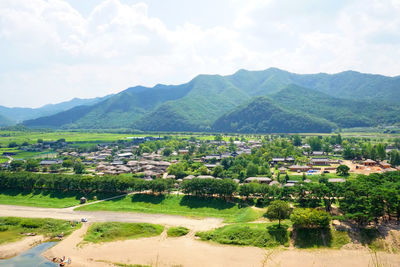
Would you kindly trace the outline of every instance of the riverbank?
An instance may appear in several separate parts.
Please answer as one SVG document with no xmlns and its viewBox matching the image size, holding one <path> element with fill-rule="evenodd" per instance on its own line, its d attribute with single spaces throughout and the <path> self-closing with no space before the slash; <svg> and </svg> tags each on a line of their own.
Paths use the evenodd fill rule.
<svg viewBox="0 0 400 267">
<path fill-rule="evenodd" d="M 167 236 L 166 230 L 159 236 L 154 237 L 95 244 L 91 243 L 82 245 L 83 238 L 89 226 L 85 224 L 81 229 L 77 230 L 66 239 L 42 254 L 49 259 L 62 256 L 70 257 L 73 263 L 69 266 L 92 267 L 113 266 L 113 263 L 132 264 L 138 264 L 151 266 L 168 267 L 174 266 L 201 267 L 205 266 L 214 267 L 228 266 L 233 267 L 285 266 L 290 267 L 299 267 L 319 266 L 334 267 L 338 266 L 351 267 L 356 263 L 360 266 L 377 266 L 376 262 L 381 266 L 400 266 L 400 254 L 391 254 L 383 252 L 374 253 L 366 247 L 361 246 L 346 246 L 341 249 L 297 249 L 292 247 L 288 248 L 267 249 L 251 247 L 232 246 L 200 241 L 194 236 L 194 230 L 185 236 L 172 238 Z"/>
<path fill-rule="evenodd" d="M 21 240 L 14 242 L 0 245 L 0 259 L 7 259 L 18 255 L 40 243 L 44 242 L 47 239 L 42 235 L 38 236 L 29 236 Z"/>
</svg>

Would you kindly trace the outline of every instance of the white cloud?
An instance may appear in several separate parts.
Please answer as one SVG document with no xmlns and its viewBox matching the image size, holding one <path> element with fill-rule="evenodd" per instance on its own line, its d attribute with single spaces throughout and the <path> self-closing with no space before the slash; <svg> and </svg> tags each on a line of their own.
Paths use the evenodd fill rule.
<svg viewBox="0 0 400 267">
<path fill-rule="evenodd" d="M 123 0 L 103 0 L 85 17 L 63 0 L 1 0 L 0 5 L 0 101 L 0 105 L 13 106 L 17 105 L 34 106 L 65 100 L 74 97 L 92 97 L 120 91 L 130 86 L 141 84 L 150 86 L 159 83 L 183 83 L 200 73 L 212 73 L 227 74 L 241 68 L 262 69 L 273 66 L 301 73 L 320 72 L 336 72 L 349 69 L 393 75 L 397 75 L 400 68 L 400 33 L 400 0 L 379 1 L 375 0 L 327 1 L 252 0 L 246 1 L 232 0 L 230 8 L 214 7 L 209 3 L 209 8 L 221 8 L 219 14 L 224 17 L 224 12 L 231 12 L 232 22 L 222 25 L 210 23 L 216 18 L 211 17 L 207 26 L 186 22 L 172 27 L 170 22 L 149 16 L 149 6 L 145 3 L 126 4 Z"/>
</svg>

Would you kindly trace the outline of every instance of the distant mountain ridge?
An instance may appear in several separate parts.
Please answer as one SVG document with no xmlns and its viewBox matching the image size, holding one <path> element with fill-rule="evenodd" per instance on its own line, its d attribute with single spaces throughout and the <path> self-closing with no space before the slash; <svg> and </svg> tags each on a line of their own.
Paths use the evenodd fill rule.
<svg viewBox="0 0 400 267">
<path fill-rule="evenodd" d="M 129 128 L 148 131 L 215 131 L 233 129 L 219 123 L 228 122 L 234 126 L 243 123 L 240 113 L 245 117 L 253 112 L 258 115 L 251 119 L 252 126 L 241 128 L 254 132 L 271 130 L 294 131 L 329 131 L 335 128 L 386 125 L 398 124 L 400 120 L 400 76 L 391 77 L 348 71 L 335 74 L 297 74 L 274 68 L 261 71 L 240 70 L 231 75 L 199 75 L 187 83 L 179 85 L 165 85 L 159 84 L 151 88 L 140 86 L 132 87 L 92 105 L 77 106 L 59 113 L 35 119 L 25 121 L 24 125 L 31 127 L 45 127 L 69 129 L 112 128 Z M 278 126 L 275 114 L 271 117 L 271 111 L 280 114 L 289 121 L 299 120 L 302 116 L 304 125 L 292 124 Z M 260 110 L 254 110 L 251 105 L 257 106 Z"/>
<path fill-rule="evenodd" d="M 60 112 L 68 110 L 77 106 L 86 105 L 91 105 L 102 101 L 113 95 L 108 95 L 104 97 L 99 97 L 86 99 L 74 98 L 68 101 L 61 102 L 56 104 L 48 104 L 38 108 L 28 108 L 10 107 L 0 106 L 0 115 L 8 120 L 7 126 L 14 124 L 19 123 L 26 120 L 33 119 L 45 116 L 53 115 Z"/>
</svg>

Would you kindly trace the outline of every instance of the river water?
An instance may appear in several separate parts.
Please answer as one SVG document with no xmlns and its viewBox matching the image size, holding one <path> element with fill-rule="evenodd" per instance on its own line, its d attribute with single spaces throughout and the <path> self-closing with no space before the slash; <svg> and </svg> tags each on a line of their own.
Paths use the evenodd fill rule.
<svg viewBox="0 0 400 267">
<path fill-rule="evenodd" d="M 41 254 L 48 249 L 56 244 L 56 242 L 45 242 L 47 243 L 42 243 L 34 247 L 15 257 L 8 259 L 4 260 L 0 260 L 0 266 L 3 267 L 57 267 L 58 265 L 44 258 Z"/>
</svg>

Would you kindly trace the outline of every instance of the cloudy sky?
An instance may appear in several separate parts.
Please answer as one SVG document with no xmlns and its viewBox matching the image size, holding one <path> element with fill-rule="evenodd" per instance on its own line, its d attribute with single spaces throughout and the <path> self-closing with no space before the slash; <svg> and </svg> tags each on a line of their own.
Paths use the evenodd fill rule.
<svg viewBox="0 0 400 267">
<path fill-rule="evenodd" d="M 0 0 L 0 105 L 36 107 L 49 103 L 55 103 L 76 97 L 87 98 L 118 92 L 128 87 L 136 85 L 174 84 L 186 82 L 200 73 L 230 74 L 241 68 L 256 70 L 276 67 L 297 73 L 338 72 L 351 69 L 357 71 L 395 76 L 400 74 L 400 0 L 195 0 Z"/>
</svg>

